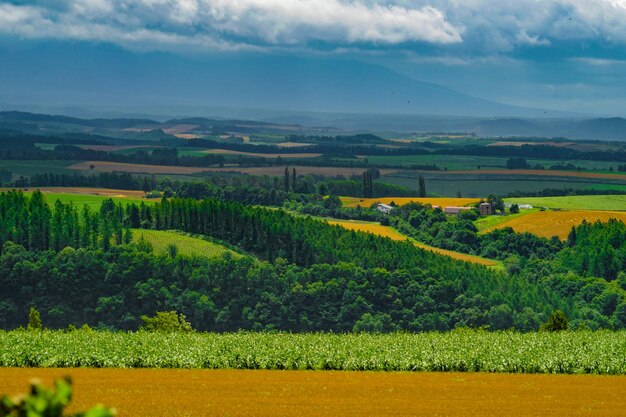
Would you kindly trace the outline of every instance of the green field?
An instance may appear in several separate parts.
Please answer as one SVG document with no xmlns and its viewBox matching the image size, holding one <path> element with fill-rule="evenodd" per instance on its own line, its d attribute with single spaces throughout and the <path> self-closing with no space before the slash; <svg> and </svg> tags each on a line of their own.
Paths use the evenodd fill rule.
<svg viewBox="0 0 626 417">
<path fill-rule="evenodd" d="M 189 256 L 200 256 L 213 258 L 222 256 L 227 253 L 235 257 L 240 257 L 240 254 L 222 245 L 200 237 L 196 237 L 176 231 L 167 231 L 140 229 L 133 229 L 133 241 L 137 242 L 143 239 L 151 243 L 156 254 L 166 254 L 169 245 L 176 245 L 179 254 Z"/>
<path fill-rule="evenodd" d="M 74 174 L 77 172 L 66 168 L 67 167 L 74 164 L 79 161 L 55 160 L 0 160 L 0 169 L 5 169 L 11 171 L 14 176 L 28 176 L 39 173 L 40 174 L 48 173 L 59 174 Z"/>
<path fill-rule="evenodd" d="M 420 172 L 426 180 L 426 188 L 429 195 L 445 197 L 457 197 L 457 192 L 461 192 L 462 197 L 485 197 L 490 194 L 495 194 L 505 196 L 513 192 L 539 192 L 545 189 L 580 189 L 621 190 L 626 191 L 626 184 L 609 181 L 604 182 L 580 181 L 580 177 L 572 181 L 566 180 L 542 179 L 536 176 L 528 179 L 524 176 L 497 176 L 493 175 L 483 178 L 474 178 L 468 175 L 461 176 L 449 174 L 445 177 L 435 172 Z M 414 190 L 418 189 L 419 179 L 419 173 L 414 175 L 406 172 L 399 172 L 395 174 L 382 176 L 378 181 L 407 187 Z"/>
<path fill-rule="evenodd" d="M 149 203 L 158 201 L 158 199 L 152 200 L 144 200 L 135 198 L 119 197 L 112 197 L 99 195 L 85 194 L 63 193 L 52 193 L 43 191 L 44 196 L 47 202 L 53 205 L 56 200 L 59 200 L 63 203 L 71 203 L 81 208 L 86 205 L 93 210 L 98 210 L 102 202 L 110 198 L 117 202 L 141 204 L 142 201 Z M 30 196 L 33 191 L 26 191 L 25 195 Z"/>
<path fill-rule="evenodd" d="M 345 334 L 319 333 L 313 334 L 265 333 L 151 333 L 101 332 L 80 330 L 72 332 L 54 331 L 34 332 L 22 331 L 0 332 L 0 367 L 192 368 L 338 370 L 435 371 L 507 372 L 512 373 L 573 373 L 626 374 L 626 332 L 599 331 L 526 333 L 459 330 L 445 333 Z"/>
<path fill-rule="evenodd" d="M 618 211 L 622 211 L 626 210 L 626 195 L 588 195 L 586 196 L 541 197 L 522 197 L 505 199 L 505 203 L 529 204 L 535 207 L 542 207 L 554 209 L 577 210 L 595 210 Z"/>
<path fill-rule="evenodd" d="M 499 224 L 508 221 L 540 210 L 536 209 L 530 209 L 528 210 L 521 210 L 518 214 L 495 215 L 490 216 L 482 217 L 475 221 L 474 222 L 479 231 L 479 232 L 494 227 Z"/>
</svg>

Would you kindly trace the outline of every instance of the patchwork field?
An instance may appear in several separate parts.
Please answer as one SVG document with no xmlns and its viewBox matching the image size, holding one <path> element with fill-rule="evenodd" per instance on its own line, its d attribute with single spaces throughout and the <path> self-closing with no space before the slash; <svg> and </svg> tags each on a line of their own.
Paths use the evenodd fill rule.
<svg viewBox="0 0 626 417">
<path fill-rule="evenodd" d="M 487 232 L 494 229 L 507 227 L 511 227 L 517 232 L 527 232 L 532 233 L 538 236 L 549 238 L 553 236 L 557 236 L 562 239 L 566 239 L 572 227 L 580 224 L 584 220 L 591 222 L 599 221 L 606 222 L 612 218 L 626 222 L 626 212 L 621 211 L 603 211 L 581 210 L 574 210 L 570 211 L 534 211 L 531 213 L 509 219 L 491 227 L 484 228 L 481 232 Z"/>
<path fill-rule="evenodd" d="M 583 196 L 544 197 L 525 197 L 504 199 L 506 203 L 529 204 L 535 207 L 541 207 L 554 209 L 575 210 L 597 210 L 620 211 L 626 211 L 626 195 L 587 195 Z"/>
<path fill-rule="evenodd" d="M 133 242 L 139 242 L 142 238 L 153 246 L 155 253 L 162 254 L 166 254 L 169 245 L 176 245 L 179 254 L 189 256 L 202 256 L 211 258 L 220 257 L 227 253 L 235 257 L 240 257 L 240 254 L 222 245 L 197 237 L 174 231 L 149 230 L 145 229 L 133 229 Z"/>
<path fill-rule="evenodd" d="M 15 394 L 25 392 L 31 379 L 37 378 L 50 387 L 54 378 L 69 375 L 73 378 L 75 389 L 71 411 L 85 410 L 98 402 L 116 408 L 120 417 L 243 416 L 300 416 L 304 417 L 351 416 L 383 417 L 388 416 L 540 416 L 623 416 L 623 395 L 626 389 L 626 377 L 555 375 L 514 375 L 498 374 L 339 372 L 211 370 L 37 369 L 0 368 L 0 392 Z"/>
<path fill-rule="evenodd" d="M 368 207 L 377 202 L 385 204 L 389 204 L 393 202 L 397 205 L 405 205 L 413 202 L 423 204 L 429 204 L 433 206 L 447 207 L 448 206 L 464 206 L 479 202 L 481 200 L 477 198 L 427 198 L 405 197 L 392 197 L 370 198 L 340 197 L 343 206 L 353 208 L 359 205 L 362 207 Z"/>
<path fill-rule="evenodd" d="M 347 229 L 369 233 L 389 238 L 393 240 L 410 240 L 416 246 L 426 250 L 458 260 L 492 267 L 496 267 L 500 265 L 497 261 L 476 256 L 433 247 L 414 240 L 400 233 L 391 227 L 381 225 L 378 223 L 347 220 L 327 220 L 329 224 L 338 225 Z"/>
<path fill-rule="evenodd" d="M 230 150 L 222 149 L 208 149 L 201 152 L 204 154 L 214 154 L 235 155 L 239 155 L 252 157 L 269 158 L 273 159 L 278 157 L 285 158 L 312 158 L 321 156 L 323 154 L 317 153 L 260 153 L 242 152 Z"/>
<path fill-rule="evenodd" d="M 68 166 L 69 169 L 81 171 L 102 172 L 122 172 L 156 174 L 199 174 L 203 172 L 234 172 L 245 173 L 253 175 L 259 175 L 280 176 L 284 175 L 285 166 L 251 167 L 194 167 L 172 166 L 150 165 L 97 161 L 85 161 Z M 344 176 L 361 175 L 364 170 L 363 168 L 327 167 L 303 166 L 289 166 L 289 170 L 295 168 L 298 174 L 304 175 L 313 174 L 331 176 Z M 381 170 L 382 175 L 393 173 L 396 170 Z"/>
</svg>

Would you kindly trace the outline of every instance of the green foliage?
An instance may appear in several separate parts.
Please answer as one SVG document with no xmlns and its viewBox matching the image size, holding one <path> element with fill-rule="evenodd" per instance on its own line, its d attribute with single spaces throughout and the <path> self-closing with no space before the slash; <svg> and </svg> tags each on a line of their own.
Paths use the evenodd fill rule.
<svg viewBox="0 0 626 417">
<path fill-rule="evenodd" d="M 555 310 L 557 311 L 552 312 L 549 317 L 547 322 L 542 324 L 540 329 L 543 331 L 557 332 L 558 331 L 564 331 L 568 329 L 568 320 L 566 314 L 559 310 Z"/>
<path fill-rule="evenodd" d="M 189 332 L 193 331 L 191 324 L 186 321 L 186 317 L 183 313 L 179 314 L 175 311 L 170 311 L 168 312 L 157 312 L 154 317 L 150 317 L 143 315 L 140 319 L 145 323 L 140 329 L 150 332 Z"/>
<path fill-rule="evenodd" d="M 459 329 L 449 332 L 373 334 L 363 333 L 356 334 L 318 333 L 299 334 L 285 333 L 252 333 L 248 332 L 222 333 L 76 332 L 48 331 L 36 336 L 28 332 L 0 332 L 0 367 L 74 367 L 169 368 L 342 370 L 401 371 L 454 371 L 532 373 L 626 374 L 626 362 L 616 359 L 616 353 L 626 352 L 626 333 L 606 331 L 577 331 L 520 333 L 508 331 L 487 332 Z"/>
<path fill-rule="evenodd" d="M 33 307 L 31 307 L 29 313 L 29 321 L 27 327 L 28 331 L 39 331 L 43 330 L 43 327 L 41 319 L 40 312 L 36 309 Z"/>
<path fill-rule="evenodd" d="M 54 384 L 54 389 L 50 389 L 46 388 L 37 382 L 33 382 L 31 386 L 30 392 L 26 395 L 12 399 L 7 396 L 0 397 L 0 417 L 61 417 L 65 416 L 72 417 L 112 417 L 116 415 L 115 410 L 98 405 L 85 412 L 80 412 L 69 415 L 63 413 L 64 409 L 68 406 L 72 398 L 72 380 L 67 376 L 66 378 L 57 379 Z"/>
</svg>

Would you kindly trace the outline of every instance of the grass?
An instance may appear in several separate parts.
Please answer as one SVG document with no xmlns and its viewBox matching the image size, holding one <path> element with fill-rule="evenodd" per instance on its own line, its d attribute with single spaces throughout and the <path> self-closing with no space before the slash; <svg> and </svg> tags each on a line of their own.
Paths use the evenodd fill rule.
<svg viewBox="0 0 626 417">
<path fill-rule="evenodd" d="M 535 207 L 542 207 L 554 209 L 577 210 L 597 210 L 620 211 L 626 211 L 626 195 L 589 195 L 585 196 L 542 197 L 523 197 L 506 199 L 505 203 L 529 204 Z"/>
<path fill-rule="evenodd" d="M 512 220 L 517 218 L 522 217 L 531 213 L 539 211 L 538 209 L 529 209 L 525 210 L 522 210 L 518 213 L 514 214 L 500 215 L 493 215 L 482 217 L 475 221 L 474 223 L 480 232 L 487 230 L 493 230 L 497 226 L 501 224 Z"/>
<path fill-rule="evenodd" d="M 138 229 L 133 229 L 133 241 L 139 242 L 142 238 L 150 243 L 157 254 L 166 254 L 169 245 L 176 245 L 179 254 L 189 256 L 199 256 L 213 258 L 220 257 L 227 253 L 235 257 L 240 257 L 241 255 L 225 246 L 200 237 L 196 237 L 176 231 L 169 231 Z"/>
<path fill-rule="evenodd" d="M 72 332 L 56 331 L 33 332 L 25 331 L 0 332 L 0 367 L 84 367 L 107 368 L 201 368 L 226 369 L 354 370 L 385 371 L 457 371 L 526 373 L 626 374 L 626 332 L 596 331 L 521 333 L 460 330 L 445 333 L 339 334 L 327 333 L 305 334 L 279 333 L 152 333 L 102 332 L 81 330 Z"/>
<path fill-rule="evenodd" d="M 623 415 L 623 388 L 626 378 L 621 376 L 610 377 L 590 375 L 524 375 L 472 373 L 322 372 L 292 371 L 288 372 L 231 370 L 115 369 L 26 369 L 0 368 L 1 390 L 13 395 L 26 391 L 29 381 L 35 378 L 50 386 L 54 378 L 70 375 L 74 382 L 74 393 L 70 412 L 89 408 L 98 402 L 116 408 L 120 417 L 146 417 L 231 416 L 284 417 L 288 416 L 319 417 L 335 416 L 342 417 L 440 416 L 457 417 L 472 415 L 478 417 L 509 416 L 584 416 L 611 417 Z"/>
</svg>

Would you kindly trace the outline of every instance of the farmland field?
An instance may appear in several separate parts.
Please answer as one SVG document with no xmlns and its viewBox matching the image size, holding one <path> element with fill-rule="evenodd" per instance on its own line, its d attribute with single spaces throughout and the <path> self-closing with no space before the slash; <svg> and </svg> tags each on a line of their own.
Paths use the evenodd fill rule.
<svg viewBox="0 0 626 417">
<path fill-rule="evenodd" d="M 548 237 L 557 236 L 562 239 L 565 239 L 570 231 L 572 226 L 578 226 L 584 219 L 588 222 L 593 222 L 597 221 L 606 222 L 612 218 L 626 222 L 626 212 L 612 211 L 573 210 L 571 211 L 537 211 L 523 216 L 511 218 L 510 220 L 504 221 L 494 226 L 485 228 L 480 232 L 486 232 L 498 228 L 511 227 L 518 233 L 528 232 L 541 237 Z"/>
<path fill-rule="evenodd" d="M 0 160 L 0 169 L 5 169 L 11 171 L 14 175 L 18 175 L 28 176 L 39 173 L 40 174 L 48 173 L 59 174 L 68 174 L 73 172 L 68 167 L 76 163 L 76 161 L 54 160 Z"/>
<path fill-rule="evenodd" d="M 583 196 L 544 197 L 525 197 L 505 199 L 505 203 L 529 204 L 535 207 L 542 207 L 554 209 L 575 210 L 597 210 L 620 211 L 626 211 L 626 195 L 587 195 Z"/>
<path fill-rule="evenodd" d="M 370 198 L 346 197 L 340 197 L 343 206 L 353 208 L 359 205 L 362 207 L 368 207 L 377 202 L 387 204 L 394 203 L 401 206 L 413 202 L 423 204 L 429 204 L 433 206 L 447 207 L 448 206 L 464 206 L 479 202 L 480 202 L 480 199 L 474 198 L 427 198 L 405 197 L 392 197 Z"/>
<path fill-rule="evenodd" d="M 285 166 L 251 167 L 196 167 L 149 165 L 97 161 L 83 161 L 85 162 L 75 163 L 67 168 L 80 171 L 103 172 L 120 172 L 158 174 L 198 174 L 204 172 L 234 172 L 245 173 L 253 175 L 261 175 L 280 176 L 284 175 Z M 305 166 L 290 166 L 289 169 L 295 168 L 300 175 L 313 174 L 332 176 L 344 176 L 361 175 L 364 170 L 363 168 L 327 167 Z M 394 170 L 381 170 L 381 174 L 385 175 L 395 172 Z M 89 169 L 92 164 L 94 169 Z"/>
<path fill-rule="evenodd" d="M 72 332 L 56 331 L 32 332 L 20 331 L 0 332 L 0 367 L 179 368 L 320 370 L 490 372 L 523 373 L 626 374 L 626 331 L 533 332 L 529 333 L 459 330 L 448 332 L 373 334 L 293 333 L 185 333 L 111 332 L 80 330 Z"/>
<path fill-rule="evenodd" d="M 63 203 L 72 203 L 79 208 L 86 205 L 93 210 L 98 210 L 102 202 L 110 198 L 117 202 L 124 202 L 140 204 L 143 201 L 147 203 L 157 201 L 142 198 L 144 194 L 142 191 L 130 190 L 121 190 L 97 188 L 77 187 L 37 187 L 35 188 L 23 188 L 25 195 L 30 196 L 32 192 L 38 189 L 43 193 L 45 198 L 50 204 L 54 204 L 55 200 L 59 200 Z M 0 191 L 7 191 L 11 189 L 5 188 Z"/>
<path fill-rule="evenodd" d="M 200 237 L 194 237 L 180 232 L 170 231 L 139 229 L 133 229 L 133 241 L 138 243 L 142 238 L 153 246 L 155 253 L 162 254 L 166 254 L 169 245 L 176 245 L 179 254 L 189 256 L 202 256 L 211 258 L 223 256 L 224 254 L 228 253 L 234 257 L 240 257 L 240 254 L 222 245 L 204 239 Z"/>
<path fill-rule="evenodd" d="M 389 226 L 384 226 L 377 223 L 360 221 L 344 220 L 327 220 L 329 224 L 340 226 L 350 230 L 360 231 L 377 235 L 389 238 L 393 240 L 410 240 L 416 246 L 426 250 L 458 260 L 492 267 L 499 266 L 498 262 L 490 259 L 482 258 L 477 256 L 456 252 L 427 245 L 405 236 Z"/>
<path fill-rule="evenodd" d="M 82 369 L 28 369 L 0 368 L 0 392 L 15 394 L 24 392 L 30 379 L 37 378 L 49 387 L 54 379 L 68 374 L 73 378 L 75 387 L 74 398 L 70 411 L 84 410 L 97 403 L 116 408 L 120 417 L 241 416 L 294 416 L 311 417 L 342 416 L 469 416 L 483 417 L 523 415 L 528 416 L 623 416 L 623 394 L 626 387 L 626 378 L 622 376 L 536 375 L 515 375 L 468 373 L 416 373 L 268 371 L 222 370 Z"/>
<path fill-rule="evenodd" d="M 238 155 L 252 157 L 269 158 L 274 159 L 278 157 L 285 158 L 312 158 L 322 156 L 318 153 L 261 153 L 243 152 L 230 150 L 220 149 L 209 149 L 201 152 L 202 155 L 210 154 Z"/>
</svg>

